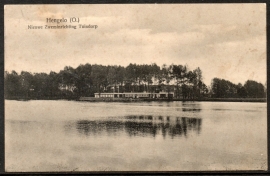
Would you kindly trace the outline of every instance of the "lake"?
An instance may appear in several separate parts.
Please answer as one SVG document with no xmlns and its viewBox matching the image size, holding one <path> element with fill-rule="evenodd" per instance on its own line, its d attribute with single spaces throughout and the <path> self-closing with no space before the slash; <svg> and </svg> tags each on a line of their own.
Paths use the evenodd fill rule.
<svg viewBox="0 0 270 176">
<path fill-rule="evenodd" d="M 227 102 L 133 102 L 129 103 L 113 102 L 109 103 L 101 102 L 85 102 L 60 100 L 56 101 L 42 100 L 25 101 L 5 100 L 5 164 L 6 171 L 182 171 L 215 170 L 267 170 L 267 103 Z"/>
</svg>

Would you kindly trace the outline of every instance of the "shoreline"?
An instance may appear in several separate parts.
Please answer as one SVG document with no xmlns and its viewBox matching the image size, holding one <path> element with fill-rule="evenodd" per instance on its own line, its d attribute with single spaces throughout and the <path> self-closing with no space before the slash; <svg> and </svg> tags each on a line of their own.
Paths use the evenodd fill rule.
<svg viewBox="0 0 270 176">
<path fill-rule="evenodd" d="M 5 98 L 5 100 L 14 100 L 21 101 L 40 100 L 61 100 L 76 101 L 95 102 L 150 102 L 157 101 L 164 102 L 183 101 L 183 102 L 188 101 L 208 102 L 256 102 L 267 103 L 267 98 L 211 98 L 183 99 L 145 99 L 121 98 L 103 98 L 85 97 L 82 97 L 78 98 L 41 98 L 37 99 L 27 98 Z"/>
</svg>

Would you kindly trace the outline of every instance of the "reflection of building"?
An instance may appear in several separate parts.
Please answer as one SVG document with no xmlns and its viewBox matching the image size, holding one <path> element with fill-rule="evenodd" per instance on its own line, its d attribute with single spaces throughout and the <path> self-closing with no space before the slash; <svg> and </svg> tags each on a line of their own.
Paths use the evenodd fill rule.
<svg viewBox="0 0 270 176">
<path fill-rule="evenodd" d="M 154 93 L 138 92 L 131 92 L 125 93 L 126 92 L 122 93 L 95 93 L 95 98 L 172 98 L 174 97 L 174 93 L 172 92 L 166 92 Z"/>
<path fill-rule="evenodd" d="M 127 134 L 131 137 L 134 136 L 140 136 L 142 137 L 147 136 L 151 136 L 155 137 L 158 135 L 162 135 L 164 138 L 168 136 L 172 138 L 177 137 L 184 136 L 188 137 L 188 133 L 195 132 L 199 135 L 201 131 L 202 123 L 202 118 L 175 117 L 165 116 L 150 116 L 152 115 L 146 116 L 143 115 L 139 116 L 126 116 L 123 118 L 114 118 L 107 120 L 92 120 L 94 121 L 86 120 L 80 120 L 75 123 L 75 128 L 79 133 L 87 136 L 92 135 L 104 135 L 104 131 L 108 134 L 117 136 L 121 133 L 125 132 Z M 66 126 L 68 133 L 72 125 L 70 124 Z"/>
</svg>

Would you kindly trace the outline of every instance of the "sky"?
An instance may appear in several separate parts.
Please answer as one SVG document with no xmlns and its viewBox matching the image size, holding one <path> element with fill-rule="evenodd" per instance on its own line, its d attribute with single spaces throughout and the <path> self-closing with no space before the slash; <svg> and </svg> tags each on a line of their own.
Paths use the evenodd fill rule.
<svg viewBox="0 0 270 176">
<path fill-rule="evenodd" d="M 204 82 L 209 86 L 214 77 L 225 79 L 237 84 L 238 83 L 244 84 L 248 79 L 254 80 L 266 84 L 266 4 L 151 4 L 111 5 L 100 4 L 97 5 L 5 5 L 5 70 L 9 72 L 13 70 L 19 73 L 23 70 L 34 73 L 54 71 L 58 72 L 66 66 L 71 66 L 75 68 L 81 64 L 121 65 L 126 66 L 131 63 L 142 64 L 148 64 L 155 63 L 160 66 L 174 64 L 188 65 L 189 70 L 201 67 Z M 63 25 L 75 24 L 98 25 L 97 29 L 90 28 L 84 29 L 28 29 L 28 25 L 40 26 L 56 24 L 46 22 L 46 18 L 60 19 L 64 18 L 69 21 Z M 79 18 L 79 23 L 70 23 L 70 17 Z"/>
</svg>

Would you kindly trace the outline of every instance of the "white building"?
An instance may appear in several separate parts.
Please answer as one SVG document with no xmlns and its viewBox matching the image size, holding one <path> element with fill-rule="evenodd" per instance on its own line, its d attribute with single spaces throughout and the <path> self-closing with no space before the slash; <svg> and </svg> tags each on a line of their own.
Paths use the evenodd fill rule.
<svg viewBox="0 0 270 176">
<path fill-rule="evenodd" d="M 126 92 L 122 93 L 95 93 L 95 98 L 168 98 L 169 95 L 169 98 L 173 98 L 174 97 L 174 93 L 172 92 L 165 92 L 155 93 L 139 92 Z"/>
</svg>

